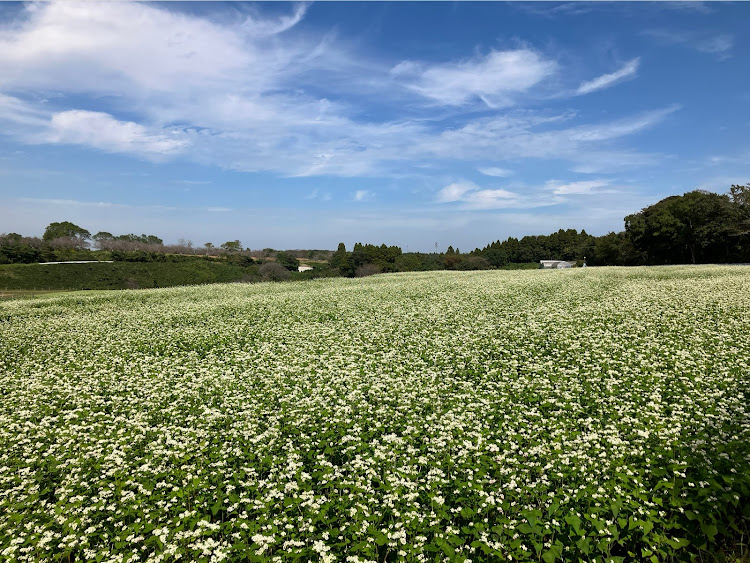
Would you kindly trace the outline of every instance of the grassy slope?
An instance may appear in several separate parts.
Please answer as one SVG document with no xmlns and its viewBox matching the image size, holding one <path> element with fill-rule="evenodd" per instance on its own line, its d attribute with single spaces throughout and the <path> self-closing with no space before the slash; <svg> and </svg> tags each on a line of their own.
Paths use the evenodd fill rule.
<svg viewBox="0 0 750 563">
<path fill-rule="evenodd" d="M 123 262 L 108 263 L 31 265 L 5 265 L 0 267 L 0 289 L 15 290 L 65 290 L 147 288 L 237 281 L 247 273 L 246 269 L 235 265 L 217 262 L 191 261 L 172 263 L 145 263 Z"/>
</svg>

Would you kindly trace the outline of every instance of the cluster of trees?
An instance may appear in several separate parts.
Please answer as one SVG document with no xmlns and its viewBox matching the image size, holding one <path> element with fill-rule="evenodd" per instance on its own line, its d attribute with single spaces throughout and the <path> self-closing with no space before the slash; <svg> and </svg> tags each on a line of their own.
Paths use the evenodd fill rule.
<svg viewBox="0 0 750 563">
<path fill-rule="evenodd" d="M 402 249 L 397 246 L 377 245 L 356 243 L 351 252 L 347 251 L 342 241 L 329 261 L 330 266 L 338 270 L 341 275 L 348 277 L 361 277 L 382 272 L 392 272 L 397 270 L 396 265 L 397 258 L 402 255 Z"/>
<path fill-rule="evenodd" d="M 118 262 L 160 263 L 167 262 L 173 263 L 194 260 L 220 260 L 245 269 L 258 263 L 273 263 L 257 275 L 258 279 L 285 279 L 284 273 L 296 272 L 300 264 L 295 253 L 266 249 L 258 252 L 261 256 L 257 262 L 252 258 L 250 249 L 243 249 L 240 240 L 228 241 L 216 248 L 212 243 L 206 243 L 203 250 L 195 249 L 191 241 L 181 239 L 177 245 L 165 245 L 162 239 L 155 235 L 141 234 L 114 235 L 109 232 L 101 231 L 93 235 L 87 230 L 69 221 L 51 223 L 46 228 L 42 237 L 24 237 L 18 233 L 0 234 L 0 264 L 28 263 L 82 260 L 111 260 Z"/>
<path fill-rule="evenodd" d="M 625 218 L 625 233 L 641 262 L 646 264 L 750 262 L 750 184 L 732 186 L 728 194 L 718 194 L 701 190 L 689 192 L 681 196 L 672 196 Z"/>
<path fill-rule="evenodd" d="M 580 233 L 575 229 L 560 230 L 549 235 L 526 236 L 520 239 L 514 237 L 510 237 L 504 241 L 496 241 L 480 249 L 474 250 L 471 254 L 485 259 L 491 267 L 500 268 L 512 263 L 537 263 L 541 260 L 550 259 L 575 261 L 580 260 L 594 261 L 595 248 L 597 237 L 590 235 L 583 229 Z"/>
<path fill-rule="evenodd" d="M 180 239 L 176 245 L 165 245 L 161 238 L 152 234 L 144 234 L 138 235 L 133 233 L 117 235 L 104 231 L 91 235 L 90 231 L 69 221 L 49 223 L 41 237 L 25 237 L 17 233 L 0 234 L 0 264 L 80 260 L 107 260 L 141 262 L 152 262 L 179 261 L 179 256 L 199 255 L 217 257 L 242 265 L 246 262 L 254 263 L 248 250 L 244 250 L 239 240 L 225 242 L 217 248 L 211 243 L 206 243 L 201 250 L 195 249 L 191 240 Z"/>
<path fill-rule="evenodd" d="M 581 262 L 585 259 L 588 265 L 646 265 L 750 262 L 750 185 L 731 185 L 729 193 L 721 194 L 700 190 L 692 191 L 679 196 L 670 196 L 625 218 L 625 230 L 597 237 L 572 229 L 559 231 L 547 236 L 527 236 L 519 240 L 512 237 L 502 242 L 497 241 L 481 249 L 477 249 L 471 254 L 483 257 L 495 268 L 512 263 L 535 262 L 545 259 L 571 260 Z"/>
<path fill-rule="evenodd" d="M 698 190 L 669 197 L 626 217 L 624 230 L 597 237 L 575 229 L 560 230 L 551 234 L 499 240 L 466 254 L 450 246 L 445 253 L 403 253 L 401 247 L 356 243 L 350 253 L 342 242 L 336 251 L 308 250 L 277 251 L 269 248 L 257 251 L 244 250 L 240 240 L 228 241 L 216 247 L 208 241 L 200 250 L 193 247 L 193 243 L 182 239 L 175 245 L 165 245 L 157 235 L 133 234 L 116 235 L 102 231 L 93 235 L 86 229 L 67 221 L 50 223 L 41 238 L 27 237 L 14 233 L 0 235 L 0 263 L 26 263 L 52 261 L 112 259 L 116 261 L 149 262 L 178 261 L 190 255 L 218 258 L 245 267 L 258 263 L 273 262 L 289 272 L 296 272 L 300 263 L 298 259 L 328 261 L 332 273 L 351 277 L 383 272 L 437 270 L 469 270 L 533 266 L 543 259 L 569 260 L 590 265 L 653 265 L 662 264 L 750 262 L 750 185 L 732 185 L 727 195 Z M 285 277 L 279 268 L 268 266 L 267 275 L 276 278 Z"/>
</svg>

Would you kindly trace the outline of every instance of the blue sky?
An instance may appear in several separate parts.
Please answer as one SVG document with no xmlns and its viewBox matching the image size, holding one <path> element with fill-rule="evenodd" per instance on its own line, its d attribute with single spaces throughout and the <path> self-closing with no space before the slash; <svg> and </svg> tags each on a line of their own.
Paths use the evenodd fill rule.
<svg viewBox="0 0 750 563">
<path fill-rule="evenodd" d="M 456 246 L 466 251 L 498 239 L 574 228 L 598 235 L 623 229 L 623 217 L 669 195 L 700 188 L 724 193 L 732 183 L 750 182 L 750 41 L 746 32 L 750 11 L 748 3 L 497 3 L 493 2 L 149 3 L 67 2 L 0 3 L 0 231 L 40 236 L 49 222 L 70 220 L 92 231 L 152 233 L 171 243 L 186 238 L 199 245 L 237 239 L 250 248 L 335 248 L 339 241 L 396 244 L 413 251 Z"/>
</svg>

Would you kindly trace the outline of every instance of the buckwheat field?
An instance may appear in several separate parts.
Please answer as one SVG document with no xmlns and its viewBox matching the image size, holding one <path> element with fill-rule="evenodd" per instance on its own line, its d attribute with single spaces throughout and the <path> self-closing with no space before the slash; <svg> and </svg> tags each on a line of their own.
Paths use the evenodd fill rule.
<svg viewBox="0 0 750 563">
<path fill-rule="evenodd" d="M 392 274 L 354 280 L 334 279 L 280 284 L 222 285 L 67 296 L 0 303 L 0 558 L 4 561 L 321 561 L 325 562 L 444 561 L 684 561 L 736 547 L 750 511 L 750 267 L 671 267 L 542 271 Z"/>
</svg>

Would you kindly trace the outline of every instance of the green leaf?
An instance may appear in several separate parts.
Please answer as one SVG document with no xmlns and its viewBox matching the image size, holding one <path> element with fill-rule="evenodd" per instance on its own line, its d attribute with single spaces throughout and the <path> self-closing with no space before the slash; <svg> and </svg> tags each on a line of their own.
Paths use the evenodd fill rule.
<svg viewBox="0 0 750 563">
<path fill-rule="evenodd" d="M 521 533 L 525 535 L 530 535 L 534 532 L 533 531 L 532 527 L 528 524 L 524 523 L 517 526 L 517 530 Z"/>
<path fill-rule="evenodd" d="M 455 557 L 456 552 L 454 548 L 447 542 L 443 542 L 442 546 L 441 546 L 445 554 L 452 558 Z"/>
<path fill-rule="evenodd" d="M 690 541 L 684 538 L 666 538 L 666 542 L 675 549 L 680 549 L 690 544 Z"/>
<path fill-rule="evenodd" d="M 373 532 L 373 539 L 374 537 L 376 543 L 380 546 L 384 545 L 389 542 L 387 536 L 378 530 L 377 530 Z"/>
<path fill-rule="evenodd" d="M 461 509 L 461 515 L 465 517 L 466 518 L 470 518 L 475 515 L 475 511 L 470 508 L 466 507 L 465 507 Z"/>
<path fill-rule="evenodd" d="M 702 531 L 707 535 L 711 541 L 718 533 L 718 529 L 716 525 L 712 524 L 703 524 L 702 522 L 701 527 Z"/>
<path fill-rule="evenodd" d="M 573 515 L 569 515 L 565 517 L 565 521 L 574 528 L 577 535 L 582 535 L 580 527 L 582 521 L 577 516 Z"/>
</svg>

